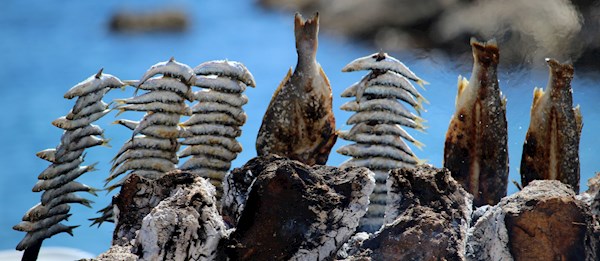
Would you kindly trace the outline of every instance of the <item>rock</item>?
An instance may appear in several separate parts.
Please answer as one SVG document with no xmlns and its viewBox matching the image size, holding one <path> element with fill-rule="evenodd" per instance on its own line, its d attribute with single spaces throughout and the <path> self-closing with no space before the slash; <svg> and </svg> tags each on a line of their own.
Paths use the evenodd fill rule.
<svg viewBox="0 0 600 261">
<path fill-rule="evenodd" d="M 152 12 L 142 13 L 130 11 L 120 11 L 112 16 L 109 24 L 112 31 L 119 32 L 144 32 L 161 31 L 178 32 L 183 31 L 188 27 L 189 23 L 187 15 L 183 11 L 177 10 L 160 10 Z"/>
<path fill-rule="evenodd" d="M 466 237 L 471 215 L 472 196 L 468 193 L 453 179 L 447 169 L 438 169 L 428 165 L 420 165 L 413 169 L 397 169 L 391 171 L 387 182 L 388 190 L 388 203 L 386 210 L 384 227 L 370 238 L 362 243 L 362 252 L 370 251 L 369 257 L 375 260 L 464 260 Z"/>
<path fill-rule="evenodd" d="M 533 181 L 521 191 L 504 199 L 497 205 L 489 209 L 475 224 L 469 231 L 469 236 L 467 244 L 467 256 L 469 260 L 598 260 L 598 238 L 594 231 L 590 209 L 581 201 L 576 199 L 574 193 L 570 188 L 558 181 L 543 180 L 545 181 Z"/>
<path fill-rule="evenodd" d="M 275 156 L 267 156 L 252 160 L 239 170 L 233 170 L 232 175 L 251 172 L 256 178 L 247 190 L 249 191 L 247 201 L 236 206 L 244 205 L 235 230 L 231 235 L 226 245 L 226 253 L 231 260 L 316 260 L 331 259 L 342 245 L 352 236 L 359 224 L 359 220 L 366 212 L 369 197 L 374 187 L 373 173 L 365 168 L 357 168 L 353 167 L 342 169 L 324 166 L 308 166 L 299 162 L 285 159 Z M 229 210 L 229 213 L 236 213 L 238 209 Z"/>
<path fill-rule="evenodd" d="M 120 260 L 125 261 L 136 261 L 140 258 L 138 256 L 132 253 L 132 247 L 130 246 L 124 246 L 114 245 L 110 247 L 110 248 L 107 252 L 100 254 L 97 258 L 93 259 L 89 259 L 87 260 L 106 261 Z"/>
</svg>

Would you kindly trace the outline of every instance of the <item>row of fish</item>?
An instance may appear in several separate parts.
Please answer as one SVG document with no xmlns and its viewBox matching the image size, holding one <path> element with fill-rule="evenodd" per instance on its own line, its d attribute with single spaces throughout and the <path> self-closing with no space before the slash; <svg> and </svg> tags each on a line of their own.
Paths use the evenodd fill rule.
<svg viewBox="0 0 600 261">
<path fill-rule="evenodd" d="M 56 148 L 48 149 L 38 152 L 37 156 L 52 163 L 49 167 L 44 170 L 38 177 L 38 181 L 34 186 L 32 190 L 36 192 L 44 191 L 41 197 L 41 202 L 36 205 L 26 212 L 21 222 L 13 227 L 16 230 L 27 232 L 25 238 L 17 245 L 16 250 L 22 250 L 27 249 L 36 245 L 40 245 L 43 240 L 61 232 L 72 234 L 72 229 L 78 226 L 68 226 L 59 223 L 71 216 L 69 203 L 78 203 L 91 208 L 90 201 L 73 193 L 78 192 L 86 192 L 96 195 L 96 189 L 75 181 L 80 176 L 88 172 L 94 171 L 96 163 L 86 166 L 81 166 L 85 158 L 84 149 L 100 145 L 107 145 L 108 141 L 103 138 L 103 131 L 99 126 L 91 124 L 109 112 L 108 104 L 102 101 L 103 96 L 112 88 L 122 88 L 125 84 L 115 77 L 109 74 L 104 74 L 101 69 L 97 74 L 92 76 L 70 89 L 63 97 L 70 99 L 78 97 L 74 106 L 68 114 L 55 120 L 51 123 L 57 127 L 65 130 L 61 138 L 61 142 Z"/>
<path fill-rule="evenodd" d="M 193 69 L 196 76 L 194 85 L 203 89 L 193 93 L 193 99 L 198 102 L 191 108 L 191 117 L 181 124 L 181 137 L 185 138 L 180 143 L 187 146 L 178 154 L 180 158 L 191 157 L 180 166 L 180 168 L 197 174 L 208 179 L 217 189 L 217 198 L 222 194 L 222 182 L 233 161 L 242 150 L 241 144 L 235 139 L 241 135 L 241 126 L 246 122 L 247 116 L 242 108 L 249 100 L 243 93 L 247 86 L 255 87 L 255 83 L 252 75 L 243 64 L 231 61 L 210 61 L 201 64 Z"/>
<path fill-rule="evenodd" d="M 427 101 L 418 91 L 411 81 L 415 82 L 421 86 L 426 83 L 401 62 L 385 53 L 381 52 L 357 59 L 344 67 L 342 71 L 347 72 L 366 70 L 371 71 L 359 81 L 348 88 L 342 93 L 341 97 L 355 97 L 355 100 L 347 102 L 341 106 L 342 110 L 355 112 L 346 123 L 354 126 L 348 131 L 340 131 L 339 136 L 344 139 L 355 143 L 343 146 L 336 151 L 341 154 L 352 157 L 341 165 L 367 167 L 375 173 L 376 187 L 370 198 L 371 202 L 367 213 L 361 223 L 361 230 L 372 232 L 379 229 L 383 223 L 387 197 L 386 182 L 389 170 L 397 168 L 410 168 L 415 166 L 419 161 L 405 140 L 420 148 L 424 146 L 403 129 L 402 126 L 424 131 L 423 119 L 404 106 L 402 102 L 409 104 L 419 115 L 423 109 L 422 104 Z"/>
</svg>

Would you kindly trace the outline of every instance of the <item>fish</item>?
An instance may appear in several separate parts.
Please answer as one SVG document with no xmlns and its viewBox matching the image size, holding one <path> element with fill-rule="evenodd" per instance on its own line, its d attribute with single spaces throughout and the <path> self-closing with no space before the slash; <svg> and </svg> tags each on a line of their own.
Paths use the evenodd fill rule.
<svg viewBox="0 0 600 261">
<path fill-rule="evenodd" d="M 409 93 L 416 98 L 419 103 L 425 103 L 430 104 L 418 91 L 407 78 L 400 74 L 393 71 L 386 71 L 382 73 L 378 73 L 368 81 L 367 88 L 370 86 L 375 86 L 380 85 L 397 87 L 401 88 Z"/>
<path fill-rule="evenodd" d="M 393 113 L 388 111 L 364 111 L 353 114 L 346 122 L 349 125 L 363 122 L 370 123 L 379 123 L 377 124 L 388 123 L 397 124 L 409 127 L 420 131 L 424 131 L 425 127 L 420 121 L 416 120 L 412 120 L 408 118 Z"/>
<path fill-rule="evenodd" d="M 72 130 L 83 127 L 90 124 L 95 121 L 99 119 L 110 112 L 111 111 L 110 109 L 106 109 L 106 110 L 95 113 L 90 115 L 86 117 L 80 118 L 76 120 L 69 120 L 64 116 L 60 117 L 52 122 L 52 125 L 65 130 Z"/>
<path fill-rule="evenodd" d="M 213 112 L 219 112 L 226 113 L 231 116 L 235 119 L 240 122 L 245 122 L 246 118 L 245 112 L 239 107 L 213 102 L 201 102 L 203 103 L 198 103 L 191 108 L 192 114 L 207 114 Z"/>
<path fill-rule="evenodd" d="M 191 170 L 201 168 L 207 168 L 217 170 L 228 171 L 231 166 L 231 162 L 218 159 L 214 158 L 202 157 L 194 156 L 189 159 L 181 165 L 180 170 Z"/>
<path fill-rule="evenodd" d="M 348 130 L 348 135 L 353 136 L 363 133 L 366 133 L 378 135 L 393 135 L 401 137 L 406 140 L 414 144 L 419 147 L 418 143 L 419 144 L 423 145 L 415 139 L 402 128 L 398 125 L 394 124 L 385 124 L 369 125 L 363 122 L 361 122 L 353 126 L 349 132 Z"/>
<path fill-rule="evenodd" d="M 83 198 L 73 193 L 68 193 L 57 196 L 44 205 L 48 207 L 48 208 L 52 208 L 58 205 L 64 204 L 67 203 L 77 203 L 85 206 L 89 208 L 91 208 L 91 203 L 93 203 L 93 201 Z"/>
<path fill-rule="evenodd" d="M 239 126 L 225 126 L 217 124 L 198 124 L 191 126 L 183 127 L 180 136 L 186 138 L 199 135 L 217 135 L 225 137 L 234 138 L 241 136 L 241 130 Z"/>
<path fill-rule="evenodd" d="M 196 77 L 194 86 L 205 88 L 221 92 L 230 93 L 240 93 L 244 92 L 246 88 L 245 84 L 237 80 L 225 77 L 217 77 L 213 75 L 209 76 L 200 76 Z"/>
<path fill-rule="evenodd" d="M 180 142 L 183 145 L 218 145 L 223 147 L 230 151 L 238 153 L 242 151 L 242 147 L 240 143 L 233 138 L 223 137 L 224 136 L 206 135 L 202 135 L 196 136 L 186 138 Z"/>
<path fill-rule="evenodd" d="M 137 132 L 144 135 L 161 139 L 175 139 L 179 137 L 181 132 L 182 132 L 180 127 L 176 126 L 154 125 L 152 125 L 142 129 Z"/>
<path fill-rule="evenodd" d="M 74 180 L 87 172 L 91 172 L 97 170 L 95 167 L 98 163 L 95 163 L 88 166 L 81 166 L 74 169 L 62 175 L 60 175 L 51 179 L 45 180 L 38 180 L 32 189 L 33 192 L 39 192 L 43 190 L 47 190 L 54 189 L 58 188 Z"/>
<path fill-rule="evenodd" d="M 164 62 L 160 62 L 154 65 L 144 73 L 138 84 L 138 88 L 145 83 L 149 79 L 159 74 L 161 74 L 170 78 L 177 78 L 183 82 L 189 85 L 193 84 L 193 80 L 195 79 L 195 74 L 192 68 L 182 63 L 176 62 L 173 56 L 168 61 Z"/>
<path fill-rule="evenodd" d="M 132 130 L 136 129 L 140 122 L 138 121 L 129 120 L 125 119 L 120 119 L 115 121 L 111 124 L 119 124 L 126 127 L 127 128 L 131 130 Z"/>
<path fill-rule="evenodd" d="M 342 72 L 350 72 L 364 70 L 392 71 L 400 74 L 409 79 L 414 81 L 422 87 L 430 83 L 423 80 L 414 74 L 408 67 L 398 60 L 390 56 L 386 53 L 381 51 L 381 52 L 376 53 L 363 57 L 354 60 L 345 66 L 342 70 Z"/>
<path fill-rule="evenodd" d="M 123 82 L 116 77 L 112 75 L 103 73 L 103 67 L 99 72 L 74 86 L 65 93 L 64 98 L 69 99 L 79 96 L 84 96 L 91 93 L 96 92 L 102 89 L 107 88 L 121 88 L 125 86 Z"/>
<path fill-rule="evenodd" d="M 402 161 L 397 160 L 386 157 L 371 157 L 367 158 L 352 158 L 344 162 L 340 165 L 340 169 L 348 166 L 352 166 L 365 167 L 371 170 L 387 170 L 399 168 L 410 168 L 414 167 L 414 164 L 409 163 Z"/>
<path fill-rule="evenodd" d="M 217 145 L 205 145 L 199 144 L 201 145 L 195 145 L 189 146 L 182 150 L 178 155 L 181 158 L 191 156 L 201 155 L 206 156 L 212 157 L 227 161 L 232 161 L 237 157 L 237 153 L 231 151 L 221 146 Z"/>
<path fill-rule="evenodd" d="M 187 84 L 175 78 L 165 77 L 154 77 L 156 78 L 151 78 L 138 85 L 138 89 L 146 90 L 151 91 L 169 91 L 175 93 L 180 96 L 190 101 L 193 101 L 193 93 L 191 89 L 190 85 Z"/>
<path fill-rule="evenodd" d="M 171 160 L 160 158 L 145 158 L 133 159 L 134 158 L 124 161 L 122 165 L 112 167 L 110 176 L 105 181 L 109 182 L 120 175 L 130 170 L 142 169 L 160 171 L 165 173 L 176 168 L 175 164 L 170 161 Z"/>
<path fill-rule="evenodd" d="M 257 137 L 256 144 L 257 154 L 261 156 L 269 154 L 275 154 L 299 161 L 309 165 L 322 165 L 326 163 L 331 150 L 337 139 L 337 134 L 335 126 L 335 119 L 332 108 L 332 93 L 329 81 L 322 68 L 316 59 L 318 44 L 319 18 L 318 12 L 310 19 L 304 19 L 300 14 L 296 13 L 294 27 L 298 60 L 294 73 L 290 69 L 284 79 L 276 90 L 266 111 Z"/>
<path fill-rule="evenodd" d="M 133 111 L 152 112 L 175 113 L 175 114 L 184 115 L 188 116 L 192 114 L 190 108 L 184 103 L 173 103 L 173 104 L 158 102 L 152 102 L 143 104 L 138 104 L 118 105 L 113 108 L 120 111 L 117 116 L 126 111 Z"/>
<path fill-rule="evenodd" d="M 242 82 L 248 86 L 255 87 L 256 85 L 254 78 L 250 71 L 241 63 L 233 61 L 222 60 L 213 61 L 205 62 L 195 67 L 193 70 L 196 75 L 213 75 L 229 77 Z"/>
<path fill-rule="evenodd" d="M 69 130 L 65 131 L 61 137 L 61 144 L 65 144 L 63 145 L 69 144 L 78 140 L 82 138 L 83 137 L 95 135 L 96 136 L 102 136 L 104 132 L 102 128 L 97 125 L 90 124 L 74 130 Z"/>
<path fill-rule="evenodd" d="M 48 149 L 47 149 L 37 152 L 36 155 L 37 156 L 42 159 L 54 163 L 56 162 L 55 153 L 56 155 L 56 149 L 52 148 Z"/>
<path fill-rule="evenodd" d="M 473 202 L 474 206 L 494 205 L 507 194 L 508 172 L 509 168 L 508 161 L 506 108 L 506 100 L 502 97 L 497 76 L 497 67 L 499 60 L 499 50 L 495 40 L 480 42 L 472 37 L 471 42 L 474 61 L 473 70 L 470 80 L 459 77 L 459 85 L 456 103 L 456 110 L 451 119 L 446 136 L 444 150 L 444 167 L 448 168 L 454 178 L 470 193 L 474 196 Z"/>
<path fill-rule="evenodd" d="M 78 158 L 84 154 L 85 149 L 71 150 L 67 149 L 67 146 L 61 145 L 59 145 L 58 149 L 57 149 L 55 154 L 53 163 L 60 164 L 73 161 L 74 160 Z"/>
<path fill-rule="evenodd" d="M 171 126 L 178 126 L 180 119 L 180 115 L 173 113 L 160 113 L 148 112 L 134 129 L 132 135 L 135 135 L 139 133 L 143 130 L 154 125 Z"/>
<path fill-rule="evenodd" d="M 106 187 L 107 192 L 110 192 L 115 189 L 121 187 L 132 174 L 135 174 L 146 179 L 156 180 L 157 179 L 165 175 L 165 173 L 160 171 L 152 170 L 140 169 L 136 169 L 134 170 L 133 170 L 128 174 L 123 177 L 118 181 L 110 186 Z"/>
<path fill-rule="evenodd" d="M 184 102 L 185 98 L 174 92 L 165 90 L 163 91 L 159 90 L 155 90 L 150 92 L 137 96 L 125 99 L 116 99 L 115 102 L 119 104 L 144 104 L 153 102 L 172 103 L 180 103 Z"/>
<path fill-rule="evenodd" d="M 87 192 L 93 195 L 97 196 L 96 191 L 98 190 L 81 183 L 75 181 L 71 181 L 63 185 L 58 188 L 53 189 L 49 189 L 43 192 L 41 201 L 43 205 L 48 205 L 50 201 L 51 201 L 60 196 L 68 193 L 79 192 L 84 191 L 82 192 Z"/>
<path fill-rule="evenodd" d="M 59 215 L 51 216 L 47 218 L 33 222 L 27 221 L 22 221 L 13 227 L 14 230 L 26 232 L 31 232 L 50 227 L 58 223 L 63 220 L 67 220 L 72 214 L 61 214 Z"/>
<path fill-rule="evenodd" d="M 111 140 L 101 138 L 94 136 L 87 136 L 67 145 L 67 150 L 70 151 L 75 151 L 92 147 L 97 146 L 103 146 L 110 147 L 109 143 L 110 141 Z"/>
<path fill-rule="evenodd" d="M 383 157 L 390 158 L 396 160 L 405 162 L 411 164 L 417 164 L 418 162 L 413 153 L 408 153 L 401 149 L 399 149 L 394 146 L 371 144 L 350 144 L 339 148 L 337 152 L 343 155 L 351 156 L 355 158 L 360 158 Z"/>
<path fill-rule="evenodd" d="M 176 139 L 166 139 L 150 137 L 148 136 L 138 135 L 127 141 L 116 154 L 115 158 L 118 158 L 122 154 L 128 150 L 141 148 L 150 149 L 170 151 L 177 151 L 179 148 L 179 144 Z"/>
<path fill-rule="evenodd" d="M 339 136 L 346 140 L 353 141 L 364 144 L 378 144 L 392 146 L 402 150 L 411 155 L 414 155 L 413 151 L 408 146 L 405 141 L 401 137 L 396 135 L 382 134 L 359 133 L 351 134 L 346 131 L 340 131 Z M 417 141 L 414 143 L 417 148 L 421 149 L 424 145 Z"/>
<path fill-rule="evenodd" d="M 104 96 L 109 90 L 109 88 L 105 88 L 99 90 L 95 92 L 90 93 L 80 97 L 76 100 L 75 104 L 69 113 L 75 115 L 80 113 L 84 108 L 89 106 L 100 101 L 101 101 Z"/>
<path fill-rule="evenodd" d="M 100 100 L 85 107 L 78 113 L 76 114 L 71 113 L 71 112 L 66 115 L 65 118 L 69 120 L 75 120 L 83 118 L 88 116 L 105 110 L 108 109 L 109 106 L 110 105 Z"/>
<path fill-rule="evenodd" d="M 84 160 L 84 156 L 82 156 L 70 162 L 62 163 L 57 163 L 59 164 L 54 163 L 52 164 L 39 174 L 38 179 L 51 179 L 57 176 L 72 170 L 79 166 Z"/>
<path fill-rule="evenodd" d="M 194 92 L 194 99 L 200 103 L 205 102 L 209 102 L 226 103 L 232 106 L 240 107 L 248 103 L 248 98 L 246 95 L 239 93 L 228 93 L 220 92 L 208 89 L 203 89 L 198 91 Z"/>
<path fill-rule="evenodd" d="M 130 159 L 156 158 L 161 158 L 169 160 L 176 165 L 178 163 L 178 159 L 174 152 L 170 151 L 151 149 L 137 148 L 139 149 L 130 149 L 126 151 L 118 157 L 112 159 L 112 163 L 113 161 L 113 166 L 117 166 Z"/>
<path fill-rule="evenodd" d="M 405 90 L 400 88 L 392 87 L 381 85 L 371 85 L 364 90 L 364 94 L 369 95 L 374 98 L 394 98 L 402 100 L 410 105 L 420 114 L 421 111 L 425 111 L 421 103 L 416 100 L 412 95 Z"/>
<path fill-rule="evenodd" d="M 530 124 L 524 141 L 520 170 L 522 185 L 525 186 L 532 181 L 542 179 L 558 180 L 570 186 L 575 192 L 579 193 L 580 172 L 579 151 L 579 145 L 583 124 L 579 106 L 573 108 L 573 103 L 571 83 L 574 72 L 573 65 L 566 63 L 561 63 L 554 59 L 546 59 L 549 69 L 549 80 L 545 91 L 540 88 L 534 89 L 534 97 L 531 109 Z"/>
<path fill-rule="evenodd" d="M 184 127 L 196 125 L 201 124 L 219 124 L 229 126 L 240 126 L 244 124 L 246 120 L 246 115 L 247 114 L 243 113 L 239 120 L 235 118 L 229 114 L 225 113 L 217 113 L 214 112 L 206 114 L 193 114 L 189 119 L 184 122 L 182 122 L 180 126 L 184 126 Z"/>
<path fill-rule="evenodd" d="M 72 230 L 80 226 L 68 226 L 58 223 L 48 228 L 45 228 L 32 232 L 27 233 L 25 237 L 20 241 L 16 247 L 16 250 L 20 251 L 24 250 L 30 246 L 39 242 L 56 234 L 64 232 L 69 234 L 73 236 Z"/>
<path fill-rule="evenodd" d="M 49 208 L 39 203 L 33 207 L 28 210 L 23 217 L 21 221 L 28 221 L 33 222 L 57 215 L 65 214 L 69 212 L 70 208 L 69 204 L 63 204 L 54 206 L 53 208 Z"/>
<path fill-rule="evenodd" d="M 355 100 L 356 101 L 350 101 L 342 105 L 340 109 L 347 111 L 363 112 L 366 111 L 388 111 L 397 115 L 405 117 L 414 121 L 424 122 L 425 120 L 409 111 L 403 104 L 394 99 L 386 98 L 381 99 L 372 99 L 363 101 L 359 103 Z"/>
</svg>

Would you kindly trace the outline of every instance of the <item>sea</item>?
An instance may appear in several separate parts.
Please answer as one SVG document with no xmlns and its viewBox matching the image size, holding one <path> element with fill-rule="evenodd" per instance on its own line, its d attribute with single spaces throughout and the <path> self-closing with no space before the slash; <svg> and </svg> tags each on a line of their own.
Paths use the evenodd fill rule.
<svg viewBox="0 0 600 261">
<path fill-rule="evenodd" d="M 26 233 L 11 230 L 27 210 L 39 202 L 41 194 L 30 191 L 40 174 L 50 163 L 36 157 L 36 152 L 58 146 L 62 131 L 51 124 L 53 120 L 68 113 L 75 101 L 62 98 L 68 89 L 101 69 L 124 80 L 139 79 L 153 64 L 173 58 L 193 67 L 205 61 L 225 59 L 242 62 L 254 75 L 257 86 L 246 90 L 249 101 L 244 107 L 248 120 L 239 139 L 244 149 L 233 162 L 233 167 L 239 167 L 256 156 L 255 141 L 263 116 L 273 93 L 289 69 L 296 64 L 292 13 L 266 10 L 253 1 L 236 0 L 220 1 L 214 0 L 200 1 L 184 0 L 164 1 L 152 0 L 148 1 L 6 0 L 0 10 L 0 131 L 0 250 L 12 250 Z M 427 146 L 421 150 L 414 148 L 416 155 L 434 166 L 442 166 L 445 133 L 454 110 L 458 75 L 471 76 L 472 57 L 452 58 L 434 50 L 406 50 L 391 54 L 401 60 L 418 75 L 430 83 L 422 93 L 429 101 L 422 116 L 426 121 L 426 132 L 407 131 Z M 499 68 L 500 88 L 508 100 L 507 109 L 510 168 L 510 180 L 520 181 L 519 168 L 523 143 L 528 126 L 534 87 L 546 87 L 548 75 L 546 68 L 533 69 L 525 65 Z M 343 90 L 364 76 L 366 72 L 342 73 L 341 69 L 352 60 L 380 50 L 321 29 L 317 58 L 331 82 L 337 129 L 349 130 L 351 126 L 344 124 L 351 114 L 338 108 L 350 99 L 339 97 Z M 580 146 L 581 190 L 587 190 L 586 181 L 600 170 L 598 128 L 600 124 L 600 72 L 577 68 L 573 83 L 573 102 L 580 105 L 584 123 Z M 95 201 L 91 208 L 75 205 L 71 209 L 72 216 L 64 224 L 81 226 L 74 230 L 74 236 L 62 233 L 44 241 L 43 247 L 70 247 L 96 255 L 109 248 L 114 224 L 91 227 L 88 219 L 99 216 L 96 212 L 110 203 L 112 194 L 101 191 L 98 196 L 82 195 Z M 189 17 L 189 28 L 182 32 L 158 32 L 152 33 L 112 32 L 109 27 L 111 15 L 123 10 L 147 12 L 166 9 L 181 10 Z M 110 168 L 110 161 L 126 140 L 131 137 L 131 132 L 122 126 L 110 124 L 117 119 L 139 120 L 142 114 L 129 112 L 118 115 L 115 110 L 95 123 L 103 127 L 112 147 L 95 147 L 87 150 L 85 165 L 98 162 L 97 171 L 83 175 L 77 181 L 102 189 Z M 337 166 L 349 158 L 334 151 L 349 142 L 339 139 L 332 152 L 327 165 Z M 110 91 L 104 101 L 133 96 L 133 89 Z M 508 195 L 519 190 L 509 182 Z"/>
</svg>

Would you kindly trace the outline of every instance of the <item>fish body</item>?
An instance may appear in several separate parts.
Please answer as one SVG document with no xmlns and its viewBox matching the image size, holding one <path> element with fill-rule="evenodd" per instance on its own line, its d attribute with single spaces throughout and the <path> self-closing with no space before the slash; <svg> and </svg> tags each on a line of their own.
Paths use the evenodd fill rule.
<svg viewBox="0 0 600 261">
<path fill-rule="evenodd" d="M 233 61 L 221 60 L 219 61 L 211 61 L 203 63 L 199 65 L 193 69 L 195 74 L 200 75 L 213 75 L 224 76 L 240 81 L 249 86 L 254 87 L 256 86 L 253 75 L 250 72 L 243 64 Z"/>
<path fill-rule="evenodd" d="M 69 99 L 79 96 L 84 96 L 91 93 L 98 91 L 105 88 L 121 88 L 125 86 L 123 82 L 114 76 L 109 74 L 104 74 L 102 68 L 98 73 L 79 83 L 73 87 L 65 93 L 64 98 Z"/>
<path fill-rule="evenodd" d="M 24 238 L 17 244 L 16 250 L 20 251 L 24 250 L 31 245 L 59 233 L 65 232 L 73 236 L 72 230 L 79 226 L 68 226 L 58 223 L 48 228 L 44 228 L 32 232 L 28 232 Z"/>
<path fill-rule="evenodd" d="M 415 81 L 421 86 L 429 84 L 417 76 L 406 66 L 401 62 L 393 57 L 389 56 L 388 53 L 380 52 L 356 59 L 345 66 L 342 70 L 344 72 L 348 72 L 364 70 L 392 71 L 402 75 L 407 78 L 411 80 Z"/>
<path fill-rule="evenodd" d="M 86 126 L 99 119 L 110 112 L 110 109 L 105 109 L 107 110 L 100 111 L 78 119 L 74 120 L 69 120 L 64 116 L 60 117 L 52 122 L 53 125 L 59 128 L 66 130 L 73 130 Z"/>
<path fill-rule="evenodd" d="M 44 219 L 52 216 L 64 214 L 68 213 L 70 209 L 70 205 L 66 204 L 57 205 L 52 208 L 49 208 L 39 203 L 33 207 L 28 210 L 23 217 L 21 221 L 28 221 L 32 222 Z"/>
<path fill-rule="evenodd" d="M 454 178 L 469 192 L 474 196 L 474 206 L 481 206 L 486 204 L 493 205 L 506 195 L 508 172 L 507 126 L 506 115 L 506 102 L 501 93 L 497 77 L 497 67 L 499 59 L 499 51 L 495 41 L 481 42 L 471 39 L 474 61 L 473 72 L 469 81 L 459 77 L 459 89 L 456 101 L 456 110 L 451 120 L 446 136 L 444 151 L 444 166 L 450 170 Z"/>
<path fill-rule="evenodd" d="M 239 107 L 247 104 L 248 100 L 247 96 L 243 94 L 231 93 L 226 93 L 212 90 L 208 89 L 204 89 L 199 91 L 194 92 L 194 99 L 201 103 L 206 102 L 211 102 L 226 103 L 230 105 Z"/>
<path fill-rule="evenodd" d="M 546 59 L 550 70 L 549 81 L 545 91 L 537 88 L 534 91 L 534 98 L 531 110 L 531 119 L 530 124 L 523 147 L 523 153 L 521 161 L 520 170 L 522 185 L 526 186 L 530 181 L 541 179 L 559 180 L 564 183 L 570 185 L 575 192 L 579 194 L 580 166 L 578 153 L 581 131 L 583 126 L 581 114 L 578 107 L 573 108 L 571 82 L 574 70 L 572 64 L 562 64 L 552 59 Z"/>
<path fill-rule="evenodd" d="M 308 165 L 325 164 L 332 148 L 336 141 L 337 135 L 335 128 L 335 120 L 332 109 L 332 94 L 329 81 L 316 59 L 316 54 L 318 43 L 318 13 L 313 19 L 304 20 L 300 14 L 295 15 L 295 27 L 296 47 L 298 55 L 298 63 L 293 73 L 289 72 L 274 94 L 263 119 L 257 138 L 256 147 L 258 155 L 276 154 L 300 161 Z"/>
<path fill-rule="evenodd" d="M 193 93 L 190 86 L 176 78 L 166 77 L 155 77 L 144 81 L 138 85 L 138 89 L 146 90 L 151 91 L 168 91 L 173 92 L 186 99 L 193 102 Z"/>
<path fill-rule="evenodd" d="M 179 103 L 184 102 L 184 97 L 182 97 L 176 93 L 171 91 L 164 91 L 157 90 L 150 92 L 137 96 L 131 98 L 123 99 L 118 99 L 114 101 L 120 104 L 144 104 L 153 102 L 172 103 Z"/>
<path fill-rule="evenodd" d="M 209 76 L 198 76 L 195 81 L 195 86 L 228 93 L 241 93 L 245 91 L 246 85 L 242 82 L 226 77 L 216 77 L 213 75 Z"/>
<path fill-rule="evenodd" d="M 202 135 L 186 138 L 180 142 L 183 145 L 219 145 L 229 150 L 230 151 L 238 153 L 242 151 L 242 147 L 240 143 L 235 140 L 234 138 L 230 138 L 221 136 L 209 135 Z"/>
<path fill-rule="evenodd" d="M 141 79 L 138 83 L 138 87 L 144 84 L 147 80 L 156 75 L 161 74 L 168 77 L 173 78 L 177 78 L 185 83 L 192 84 L 195 78 L 195 74 L 192 68 L 182 63 L 177 62 L 172 56 L 168 61 L 164 62 L 160 62 L 154 65 L 148 70 L 144 74 Z"/>
</svg>

